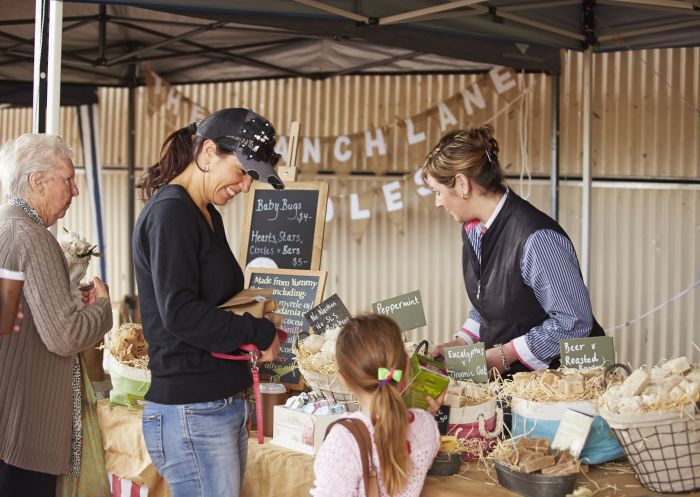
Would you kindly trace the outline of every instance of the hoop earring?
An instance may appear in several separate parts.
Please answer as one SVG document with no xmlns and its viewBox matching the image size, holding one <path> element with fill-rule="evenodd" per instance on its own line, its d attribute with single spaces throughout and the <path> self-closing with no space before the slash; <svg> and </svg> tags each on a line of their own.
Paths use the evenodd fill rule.
<svg viewBox="0 0 700 497">
<path fill-rule="evenodd" d="M 471 193 L 465 193 L 463 190 L 462 194 L 462 198 L 466 200 L 467 199 L 469 198 L 470 194 Z"/>
</svg>

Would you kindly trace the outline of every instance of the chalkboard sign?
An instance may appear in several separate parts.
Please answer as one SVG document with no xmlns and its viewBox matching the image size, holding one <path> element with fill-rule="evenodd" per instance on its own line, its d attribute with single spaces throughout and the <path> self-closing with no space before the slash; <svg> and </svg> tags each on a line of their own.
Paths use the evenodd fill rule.
<svg viewBox="0 0 700 497">
<path fill-rule="evenodd" d="M 327 329 L 340 328 L 351 319 L 352 316 L 337 294 L 334 294 L 304 315 L 317 334 L 323 334 Z"/>
<path fill-rule="evenodd" d="M 487 383 L 488 379 L 487 366 L 485 354 L 485 347 L 483 343 L 453 347 L 449 347 L 444 349 L 445 364 L 452 378 L 458 380 L 470 380 L 479 383 Z"/>
<path fill-rule="evenodd" d="M 246 268 L 273 268 L 307 270 L 318 270 L 320 266 L 327 203 L 328 187 L 327 183 L 287 183 L 285 190 L 276 190 L 264 183 L 254 182 L 248 196 L 248 202 L 243 230 L 240 257 Z"/>
<path fill-rule="evenodd" d="M 246 274 L 246 287 L 256 289 L 273 288 L 272 297 L 279 306 L 276 312 L 283 317 L 282 329 L 289 335 L 286 343 L 281 346 L 279 355 L 275 362 L 260 364 L 260 376 L 275 382 L 285 383 L 291 387 L 301 387 L 301 377 L 299 371 L 295 366 L 292 348 L 301 335 L 308 332 L 309 324 L 303 315 L 321 302 L 326 281 L 327 273 L 322 271 L 314 271 L 279 269 L 260 269 L 250 269 Z"/>
<path fill-rule="evenodd" d="M 449 425 L 450 405 L 441 405 L 435 416 L 436 422 L 437 422 L 440 435 L 448 435 Z"/>
<path fill-rule="evenodd" d="M 415 291 L 382 301 L 371 304 L 375 313 L 388 316 L 396 322 L 402 332 L 404 331 L 424 326 L 426 322 L 420 291 Z"/>
<path fill-rule="evenodd" d="M 562 367 L 570 368 L 585 369 L 606 366 L 615 362 L 615 357 L 613 337 L 602 336 L 604 337 L 592 337 L 577 339 L 566 339 L 560 341 L 560 359 Z"/>
</svg>

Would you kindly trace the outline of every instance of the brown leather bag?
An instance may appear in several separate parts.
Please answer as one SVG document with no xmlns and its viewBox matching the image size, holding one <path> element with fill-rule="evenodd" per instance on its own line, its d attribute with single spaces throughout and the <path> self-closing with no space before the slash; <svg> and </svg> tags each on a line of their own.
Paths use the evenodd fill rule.
<svg viewBox="0 0 700 497">
<path fill-rule="evenodd" d="M 359 448 L 362 466 L 365 494 L 368 497 L 378 497 L 380 495 L 376 471 L 373 463 L 372 452 L 372 445 L 370 433 L 363 421 L 355 418 L 342 418 L 328 425 L 325 437 L 335 425 L 340 425 L 346 428 L 354 437 Z"/>
</svg>

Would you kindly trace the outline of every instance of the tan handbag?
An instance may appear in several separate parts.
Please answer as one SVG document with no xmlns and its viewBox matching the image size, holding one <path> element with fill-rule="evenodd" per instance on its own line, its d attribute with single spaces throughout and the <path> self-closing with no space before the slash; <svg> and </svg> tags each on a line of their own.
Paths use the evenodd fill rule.
<svg viewBox="0 0 700 497">
<path fill-rule="evenodd" d="M 344 427 L 352 434 L 355 439 L 359 449 L 361 458 L 365 493 L 366 497 L 378 497 L 380 495 L 376 471 L 373 462 L 371 436 L 364 422 L 359 419 L 353 418 L 342 418 L 328 425 L 325 436 L 327 436 L 331 429 L 338 424 Z"/>
</svg>

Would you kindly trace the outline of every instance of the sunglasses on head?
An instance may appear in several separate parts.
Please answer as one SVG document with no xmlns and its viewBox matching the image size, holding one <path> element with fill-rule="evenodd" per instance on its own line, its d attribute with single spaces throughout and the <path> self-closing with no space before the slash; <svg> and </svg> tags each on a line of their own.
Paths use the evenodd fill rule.
<svg viewBox="0 0 700 497">
<path fill-rule="evenodd" d="M 279 189 L 283 189 L 284 186 L 280 179 L 275 176 L 268 176 L 265 180 L 261 180 L 268 183 L 274 187 L 272 188 Z M 246 173 L 250 176 L 257 181 L 261 181 L 258 171 L 251 169 L 246 169 Z"/>
<path fill-rule="evenodd" d="M 253 159 L 257 161 L 266 163 L 273 167 L 275 167 L 281 156 L 274 151 L 274 146 L 267 144 L 263 144 L 249 138 L 231 135 L 226 135 L 217 139 L 217 143 L 222 138 L 227 138 L 234 141 L 236 144 L 236 148 L 248 156 L 249 159 Z"/>
</svg>

